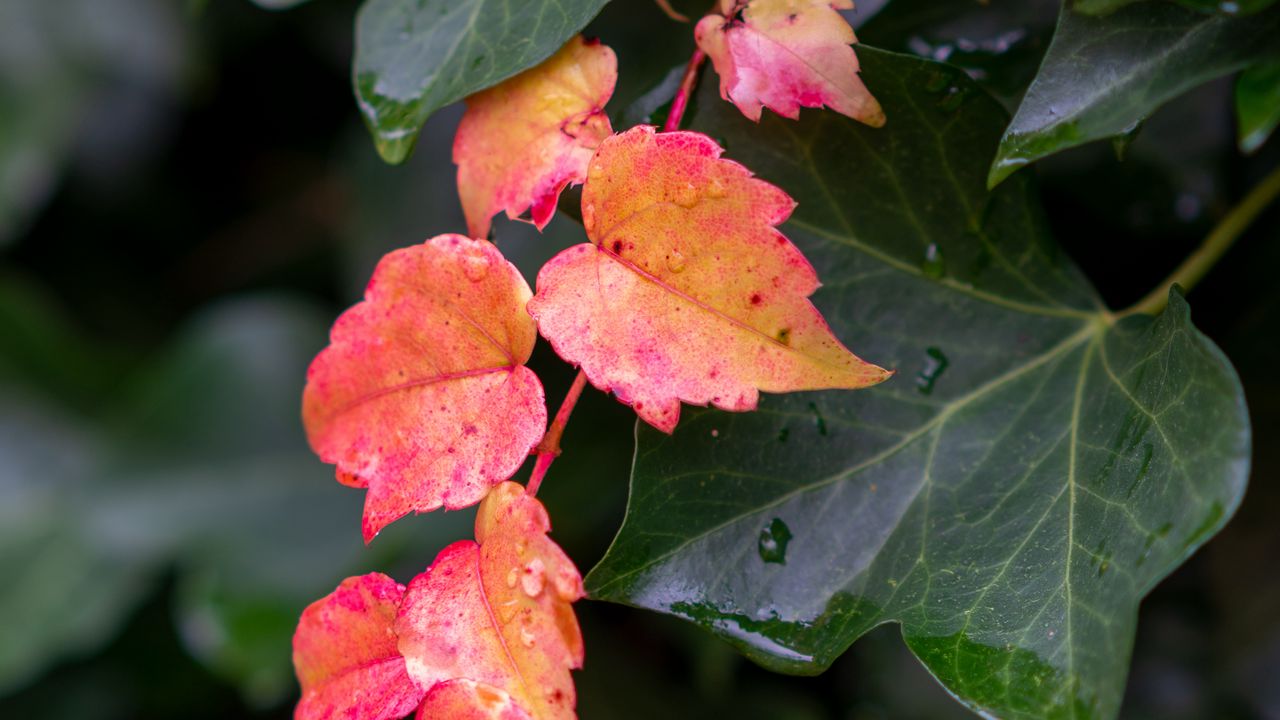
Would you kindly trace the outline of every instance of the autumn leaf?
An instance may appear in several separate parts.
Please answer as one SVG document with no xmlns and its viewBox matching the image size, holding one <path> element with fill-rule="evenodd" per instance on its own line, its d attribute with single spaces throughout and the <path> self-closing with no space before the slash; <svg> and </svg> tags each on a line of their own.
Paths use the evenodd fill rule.
<svg viewBox="0 0 1280 720">
<path fill-rule="evenodd" d="M 374 573 L 347 579 L 331 594 L 309 606 L 302 614 L 293 642 L 294 663 L 302 691 L 294 720 L 327 720 L 334 717 L 352 720 L 389 720 L 406 716 L 422 701 L 425 693 L 409 676 L 393 628 L 405 588 L 385 575 Z"/>
<path fill-rule="evenodd" d="M 526 716 L 540 720 L 574 718 L 575 692 L 569 669 L 582 667 L 584 645 L 570 604 L 583 596 L 581 577 L 572 562 L 546 534 L 551 527 L 544 507 L 518 484 L 507 482 L 495 487 L 479 508 L 476 521 L 476 542 L 462 541 L 445 548 L 427 571 L 415 578 L 409 587 L 394 628 L 411 678 L 429 692 L 421 717 L 451 717 L 517 718 Z"/>
<path fill-rule="evenodd" d="M 441 235 L 423 244 L 389 253 L 377 266 L 362 301 L 342 315 L 332 328 L 331 343 L 310 365 L 303 403 L 303 416 L 311 446 L 324 461 L 336 464 L 339 482 L 367 489 L 362 532 L 367 543 L 388 523 L 408 513 L 466 507 L 480 501 L 493 485 L 512 476 L 541 436 L 547 422 L 543 391 L 537 378 L 525 365 L 536 339 L 536 328 L 524 308 L 531 291 L 517 270 L 490 243 L 454 235 Z"/>
<path fill-rule="evenodd" d="M 594 149 L 613 132 L 603 108 L 613 92 L 617 77 L 615 53 L 607 46 L 575 36 L 559 51 L 543 63 L 485 91 L 470 96 L 455 138 L 453 158 L 458 167 L 458 187 L 470 234 L 478 239 L 488 236 L 492 216 L 503 210 L 513 220 L 529 209 L 533 224 L 541 231 L 553 215 L 559 194 L 569 183 L 582 183 Z"/>
<path fill-rule="evenodd" d="M 718 158 L 723 150 L 707 136 L 690 132 L 655 133 L 651 127 L 638 127 L 604 141 L 591 164 L 582 199 L 583 221 L 592 244 L 572 246 L 548 262 L 537 277 L 537 293 L 528 306 L 540 329 L 563 359 L 581 366 L 593 384 L 632 405 L 640 417 L 658 429 L 671 433 L 678 421 L 681 402 L 739 411 L 755 409 L 759 392 L 868 387 L 888 377 L 887 371 L 858 359 L 836 339 L 808 298 L 819 284 L 808 260 L 775 227 L 789 216 L 796 203 L 780 189 L 756 178 L 740 164 Z"/>
<path fill-rule="evenodd" d="M 702 17 L 695 29 L 697 44 L 710 57 L 720 78 L 721 97 L 734 103 L 750 119 L 759 121 L 763 105 L 786 117 L 797 119 L 800 107 L 827 107 L 876 128 L 886 121 L 880 106 L 860 79 L 858 58 L 850 44 L 856 42 L 854 31 L 836 10 L 853 8 L 852 0 L 719 0 L 719 12 Z"/>
</svg>

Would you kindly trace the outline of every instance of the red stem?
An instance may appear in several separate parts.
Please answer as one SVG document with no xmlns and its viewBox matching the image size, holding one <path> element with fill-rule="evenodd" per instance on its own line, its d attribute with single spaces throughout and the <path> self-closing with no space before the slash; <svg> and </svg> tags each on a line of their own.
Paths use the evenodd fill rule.
<svg viewBox="0 0 1280 720">
<path fill-rule="evenodd" d="M 672 105 L 665 124 L 662 130 L 668 132 L 678 129 L 697 81 L 698 72 L 706 56 L 700 48 L 695 50 L 689 62 L 679 88 L 672 101 Z"/>
<path fill-rule="evenodd" d="M 575 406 L 586 384 L 587 378 L 584 371 L 580 369 L 555 417 L 550 424 L 546 433 L 534 450 L 537 458 L 525 492 L 530 496 L 534 496 L 551 464 L 561 452 L 559 441 Z"/>
</svg>

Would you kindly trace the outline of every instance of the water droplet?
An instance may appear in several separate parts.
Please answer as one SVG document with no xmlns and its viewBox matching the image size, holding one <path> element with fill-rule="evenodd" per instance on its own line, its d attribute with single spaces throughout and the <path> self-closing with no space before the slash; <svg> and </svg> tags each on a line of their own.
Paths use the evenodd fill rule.
<svg viewBox="0 0 1280 720">
<path fill-rule="evenodd" d="M 949 360 L 939 348 L 931 347 L 926 348 L 924 364 L 916 376 L 916 382 L 917 390 L 922 394 L 927 395 L 931 394 L 939 377 L 949 366 Z"/>
<path fill-rule="evenodd" d="M 930 243 L 925 250 L 924 262 L 922 266 L 922 271 L 925 276 L 934 279 L 938 279 L 942 277 L 944 273 L 944 262 L 941 250 L 936 243 Z"/>
<path fill-rule="evenodd" d="M 726 197 L 727 193 L 727 189 L 724 183 L 719 178 L 712 178 L 706 187 L 706 194 L 709 198 L 718 199 Z"/>
<path fill-rule="evenodd" d="M 526 565 L 520 580 L 521 587 L 525 594 L 531 597 L 536 597 L 543 591 L 545 584 L 545 567 L 543 561 L 539 558 L 535 558 Z"/>
<path fill-rule="evenodd" d="M 1118 161 L 1123 161 L 1130 146 L 1137 137 L 1143 126 L 1142 121 L 1138 121 L 1125 128 L 1118 134 L 1111 138 L 1112 148 Z"/>
<path fill-rule="evenodd" d="M 788 527 L 780 518 L 775 518 L 761 530 L 758 542 L 758 551 L 762 560 L 767 563 L 785 564 L 785 556 L 787 545 L 793 536 Z"/>
<path fill-rule="evenodd" d="M 475 253 L 467 256 L 463 261 L 463 272 L 468 279 L 473 282 L 479 282 L 483 280 L 489 272 L 492 262 L 488 253 Z"/>
<path fill-rule="evenodd" d="M 587 181 L 597 181 L 604 176 L 603 170 L 599 162 L 592 161 L 589 166 L 587 174 Z"/>
<path fill-rule="evenodd" d="M 700 198 L 697 188 L 690 182 L 687 182 L 674 188 L 671 201 L 683 208 L 691 208 L 697 204 Z"/>
<path fill-rule="evenodd" d="M 827 435 L 827 427 L 825 419 L 814 402 L 810 402 L 809 405 L 810 410 L 814 416 L 815 425 L 820 435 L 825 436 Z"/>
<path fill-rule="evenodd" d="M 509 571 L 506 577 L 506 583 L 509 588 L 514 588 L 518 581 L 519 575 L 518 568 L 512 567 Z"/>
<path fill-rule="evenodd" d="M 499 618 L 502 623 L 509 623 L 518 611 L 519 605 L 516 600 L 508 600 L 498 605 L 498 614 Z"/>
<path fill-rule="evenodd" d="M 674 273 L 679 273 L 684 270 L 686 263 L 685 257 L 678 248 L 672 248 L 668 253 L 666 257 L 666 264 L 669 270 Z"/>
<path fill-rule="evenodd" d="M 950 75 L 940 70 L 934 69 L 924 83 L 924 87 L 927 92 L 935 93 L 940 92 L 947 88 L 950 83 Z"/>
<path fill-rule="evenodd" d="M 527 547 L 527 542 L 522 539 L 518 539 L 515 543 L 516 552 L 518 556 L 522 556 L 525 554 Z"/>
<path fill-rule="evenodd" d="M 533 647 L 536 637 L 534 633 L 525 628 L 520 628 L 520 634 L 521 642 L 527 647 Z"/>
<path fill-rule="evenodd" d="M 971 93 L 971 88 L 967 86 L 962 86 L 954 85 L 947 88 L 943 96 L 938 100 L 937 105 L 940 109 L 946 112 L 954 112 L 960 108 Z"/>
</svg>

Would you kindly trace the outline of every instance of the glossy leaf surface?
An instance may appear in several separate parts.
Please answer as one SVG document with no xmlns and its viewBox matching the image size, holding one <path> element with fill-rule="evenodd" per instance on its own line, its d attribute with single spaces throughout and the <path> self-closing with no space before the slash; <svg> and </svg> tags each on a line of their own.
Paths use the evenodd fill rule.
<svg viewBox="0 0 1280 720">
<path fill-rule="evenodd" d="M 1027 163 L 1074 146 L 1131 132 L 1137 125 L 1166 101 L 1204 82 L 1241 69 L 1264 57 L 1280 55 L 1280 46 L 1274 41 L 1280 30 L 1280 6 L 1245 17 L 1202 13 L 1167 2 L 1151 0 L 1126 6 L 1106 16 L 1089 16 L 1064 5 L 1052 43 L 1038 73 L 1001 141 L 988 178 L 993 186 Z"/>
<path fill-rule="evenodd" d="M 524 307 L 531 293 L 518 271 L 489 242 L 443 234 L 420 245 L 392 252 L 378 264 L 362 301 L 342 315 L 333 326 L 330 346 L 319 354 L 309 369 L 302 414 L 312 446 L 324 461 L 336 464 L 339 481 L 368 489 L 362 526 L 366 542 L 392 521 L 408 513 L 467 507 L 480 501 L 492 486 L 513 475 L 545 430 L 546 413 L 541 383 L 524 364 L 532 351 L 537 332 Z"/>
<path fill-rule="evenodd" d="M 1220 527 L 1242 497 L 1248 469 L 1249 429 L 1242 393 L 1230 364 L 1191 324 L 1186 303 L 1175 292 L 1164 315 L 1108 322 L 1091 287 L 1049 237 L 1027 177 L 1017 176 L 988 193 L 983 160 L 997 143 L 1006 115 L 958 70 L 921 60 L 863 49 L 865 76 L 895 123 L 876 131 L 826 112 L 793 123 L 768 118 L 757 128 L 703 94 L 692 126 L 721 137 L 763 177 L 804 199 L 786 228 L 827 282 L 815 298 L 838 334 L 899 371 L 891 381 L 859 393 L 824 392 L 767 398 L 755 414 L 697 411 L 670 437 L 640 426 L 627 518 L 610 551 L 587 579 L 591 596 L 677 614 L 710 629 L 771 668 L 800 673 L 822 671 L 861 634 L 886 621 L 897 621 L 910 648 L 948 689 L 972 709 L 1003 718 L 1112 718 L 1118 712 L 1140 598 Z"/>
<path fill-rule="evenodd" d="M 873 126 L 884 125 L 885 118 L 880 106 L 858 76 L 859 64 L 851 44 L 857 41 L 853 30 L 837 10 L 854 8 L 851 0 L 720 0 L 717 12 L 702 18 L 694 30 L 699 47 L 707 53 L 719 75 L 721 96 L 735 104 L 747 117 L 758 121 L 765 106 L 785 117 L 797 119 L 801 107 L 827 107 Z"/>
<path fill-rule="evenodd" d="M 547 61 L 496 86 L 468 98 L 467 111 L 460 123 L 453 148 L 453 159 L 458 166 L 458 186 L 471 237 L 487 238 L 492 216 L 503 211 L 513 220 L 530 209 L 533 223 L 540 231 L 550 220 L 561 192 L 569 183 L 582 184 L 594 150 L 613 131 L 603 109 L 613 91 L 617 78 L 616 56 L 609 47 L 576 36 Z"/>
<path fill-rule="evenodd" d="M 681 402 L 741 411 L 755 408 L 759 393 L 821 388 L 861 388 L 885 379 L 885 371 L 854 356 L 839 341 L 807 298 L 819 284 L 810 262 L 774 227 L 788 217 L 795 203 L 778 188 L 755 178 L 743 165 L 719 158 L 722 149 L 706 135 L 688 132 L 657 133 L 645 125 L 606 140 L 592 161 L 583 195 L 583 221 L 592 244 L 572 246 L 547 263 L 538 275 L 538 292 L 528 309 L 561 357 L 582 367 L 593 384 L 632 406 L 643 420 L 668 433 L 678 422 Z"/>
<path fill-rule="evenodd" d="M 570 604 L 582 596 L 582 581 L 571 560 L 545 535 L 551 527 L 544 507 L 518 484 L 505 483 L 496 487 L 481 505 L 476 518 L 476 542 L 460 541 L 442 551 L 429 569 L 411 583 L 395 627 L 412 678 L 435 695 L 438 684 L 464 680 L 472 684 L 453 688 L 442 697 L 428 698 L 428 704 L 440 703 L 437 714 L 424 710 L 424 717 L 455 717 L 443 709 L 475 708 L 477 717 L 519 717 L 512 705 L 537 719 L 574 718 L 575 692 L 569 670 L 583 664 L 583 642 Z"/>
<path fill-rule="evenodd" d="M 405 589 L 389 577 L 375 573 L 346 579 L 333 593 L 309 606 L 302 614 L 294 640 L 294 661 L 302 691 L 294 720 L 321 720 L 331 718 L 345 718 L 351 720 L 394 720 L 410 714 L 421 702 L 425 692 L 408 676 L 405 661 L 398 649 L 393 627 Z"/>
<path fill-rule="evenodd" d="M 392 163 L 402 162 L 410 153 L 423 123 L 436 110 L 498 83 L 547 59 L 588 23 L 609 0 L 545 0 L 537 2 L 522 0 L 366 0 L 357 18 L 353 80 L 361 111 L 383 158 Z"/>
<path fill-rule="evenodd" d="M 1238 144 L 1242 152 L 1252 153 L 1262 146 L 1280 124 L 1280 61 L 1256 64 L 1242 72 L 1235 86 L 1235 103 L 1238 126 Z"/>
</svg>

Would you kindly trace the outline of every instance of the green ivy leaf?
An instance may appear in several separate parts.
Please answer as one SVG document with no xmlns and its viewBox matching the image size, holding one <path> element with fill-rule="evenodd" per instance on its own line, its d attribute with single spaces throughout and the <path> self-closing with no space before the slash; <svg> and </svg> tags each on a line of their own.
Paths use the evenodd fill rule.
<svg viewBox="0 0 1280 720">
<path fill-rule="evenodd" d="M 1064 5 L 1052 43 L 1038 73 L 1000 143 L 987 180 L 992 187 L 1023 166 L 1057 152 L 1092 141 L 1129 134 L 1160 105 L 1187 90 L 1209 80 L 1239 70 L 1264 57 L 1280 53 L 1275 39 L 1280 30 L 1280 6 L 1248 17 L 1203 14 L 1162 0 L 1152 0 L 1125 6 L 1104 17 L 1087 16 Z"/>
<path fill-rule="evenodd" d="M 811 259 L 825 285 L 814 297 L 839 337 L 868 359 L 897 369 L 897 377 L 871 390 L 766 396 L 758 413 L 691 412 L 670 438 L 640 425 L 628 511 L 612 548 L 586 579 L 590 596 L 678 615 L 712 630 L 770 669 L 819 673 L 869 628 L 896 620 L 910 648 L 945 686 L 971 708 L 1005 718 L 1111 718 L 1119 708 L 1140 598 L 1222 525 L 1241 499 L 1247 476 L 1250 431 L 1241 388 L 1229 362 L 1190 323 L 1187 305 L 1176 291 L 1163 315 L 1111 319 L 1084 278 L 1049 237 L 1028 175 L 986 191 L 983 160 L 994 148 L 1007 115 L 956 68 L 860 47 L 863 75 L 890 118 L 885 129 L 870 129 L 830 112 L 806 112 L 798 124 L 769 115 L 756 127 L 704 89 L 693 127 L 726 139 L 730 156 L 802 200 L 784 231 Z"/>
<path fill-rule="evenodd" d="M 554 53 L 598 13 L 609 0 L 546 0 L 538 3 L 524 0 L 367 0 L 357 16 L 353 77 L 359 106 L 383 159 L 397 164 L 409 156 L 423 123 L 434 111 L 534 66 Z"/>
<path fill-rule="evenodd" d="M 1241 152 L 1252 153 L 1261 147 L 1280 123 L 1280 62 L 1269 62 L 1256 65 L 1245 70 L 1238 79 L 1235 90 L 1235 102 L 1238 125 L 1238 144 Z"/>
</svg>

